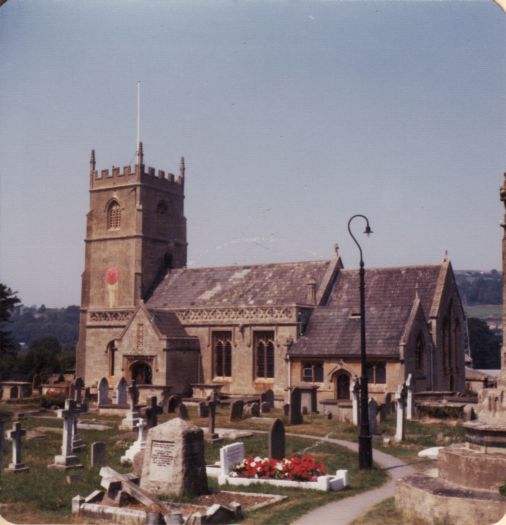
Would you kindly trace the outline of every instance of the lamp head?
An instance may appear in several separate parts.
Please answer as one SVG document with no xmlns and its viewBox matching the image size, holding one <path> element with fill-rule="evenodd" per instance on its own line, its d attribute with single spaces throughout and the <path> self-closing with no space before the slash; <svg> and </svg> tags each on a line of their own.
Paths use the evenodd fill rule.
<svg viewBox="0 0 506 525">
<path fill-rule="evenodd" d="M 372 229 L 370 227 L 368 223 L 365 229 L 364 233 L 369 236 L 372 232 L 373 233 Z"/>
</svg>

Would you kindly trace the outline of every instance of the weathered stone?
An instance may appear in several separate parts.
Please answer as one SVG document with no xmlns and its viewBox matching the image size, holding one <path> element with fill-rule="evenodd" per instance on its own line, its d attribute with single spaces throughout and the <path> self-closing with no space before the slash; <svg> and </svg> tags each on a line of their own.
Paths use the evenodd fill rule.
<svg viewBox="0 0 506 525">
<path fill-rule="evenodd" d="M 269 403 L 272 408 L 274 405 L 274 393 L 272 389 L 269 389 L 262 393 L 260 397 L 260 401 L 263 402 Z"/>
<path fill-rule="evenodd" d="M 9 438 L 12 442 L 12 461 L 9 465 L 7 470 L 14 472 L 19 472 L 29 470 L 29 467 L 22 463 L 21 446 L 21 439 L 26 435 L 26 431 L 21 428 L 21 423 L 15 422 L 13 425 L 12 430 L 7 433 Z"/>
<path fill-rule="evenodd" d="M 294 425 L 303 423 L 303 419 L 301 409 L 301 392 L 299 388 L 296 387 L 291 390 L 290 394 L 289 419 L 289 424 Z"/>
<path fill-rule="evenodd" d="M 149 430 L 144 459 L 141 482 L 141 487 L 153 494 L 160 495 L 199 495 L 208 491 L 205 465 L 203 431 L 178 417 Z"/>
<path fill-rule="evenodd" d="M 281 460 L 285 457 L 285 430 L 283 422 L 279 419 L 275 419 L 271 425 L 269 431 L 268 438 L 268 442 L 269 458 Z"/>
<path fill-rule="evenodd" d="M 184 403 L 180 403 L 178 406 L 178 414 L 180 419 L 187 420 L 189 419 L 188 409 Z"/>
<path fill-rule="evenodd" d="M 147 429 L 152 428 L 158 424 L 158 419 L 157 417 L 160 412 L 160 408 L 157 403 L 157 396 L 153 396 L 149 398 L 149 405 L 146 411 L 147 425 Z"/>
<path fill-rule="evenodd" d="M 107 379 L 104 377 L 102 377 L 98 385 L 98 406 L 110 404 L 109 393 L 109 385 Z"/>
<path fill-rule="evenodd" d="M 239 464 L 243 461 L 245 456 L 245 452 L 244 443 L 240 442 L 235 442 L 220 448 L 220 476 L 227 476 L 232 470 L 235 466 Z"/>
<path fill-rule="evenodd" d="M 377 403 L 374 398 L 370 397 L 368 401 L 368 410 L 369 426 L 370 434 L 373 435 L 377 434 Z"/>
<path fill-rule="evenodd" d="M 118 383 L 116 387 L 116 403 L 119 405 L 126 405 L 128 402 L 128 384 L 125 378 L 123 376 Z"/>
<path fill-rule="evenodd" d="M 244 402 L 241 400 L 236 400 L 231 403 L 230 408 L 230 421 L 236 421 L 242 419 L 243 415 Z"/>
<path fill-rule="evenodd" d="M 168 413 L 174 413 L 176 409 L 179 405 L 181 402 L 181 398 L 176 395 L 172 395 L 168 397 L 167 408 Z"/>
<path fill-rule="evenodd" d="M 290 406 L 289 403 L 287 403 L 283 405 L 283 415 L 286 417 L 290 416 L 289 415 Z"/>
<path fill-rule="evenodd" d="M 198 406 L 199 412 L 199 417 L 202 418 L 207 418 L 209 415 L 209 409 L 207 403 L 204 401 L 200 401 Z"/>
<path fill-rule="evenodd" d="M 104 466 L 107 462 L 106 446 L 105 442 L 97 441 L 99 442 L 93 442 L 90 447 L 90 467 L 97 466 Z"/>
<path fill-rule="evenodd" d="M 261 412 L 264 413 L 268 413 L 270 412 L 272 407 L 271 403 L 267 402 L 268 401 L 263 401 L 261 404 Z"/>
<path fill-rule="evenodd" d="M 359 403 L 360 383 L 358 378 L 354 377 L 350 384 L 350 394 L 352 402 L 352 421 L 353 425 L 358 426 L 360 417 Z"/>
<path fill-rule="evenodd" d="M 250 409 L 250 413 L 252 417 L 259 417 L 260 415 L 260 408 L 259 403 L 255 402 L 251 404 Z"/>
<path fill-rule="evenodd" d="M 396 427 L 395 440 L 399 442 L 405 440 L 405 423 L 406 401 L 407 393 L 405 384 L 401 384 L 403 385 L 399 385 L 396 394 L 397 408 Z"/>
</svg>

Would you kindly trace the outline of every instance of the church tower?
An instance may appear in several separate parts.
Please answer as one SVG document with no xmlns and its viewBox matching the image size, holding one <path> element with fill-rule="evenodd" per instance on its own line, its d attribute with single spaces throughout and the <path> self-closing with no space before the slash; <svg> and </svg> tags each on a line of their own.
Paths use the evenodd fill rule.
<svg viewBox="0 0 506 525">
<path fill-rule="evenodd" d="M 141 300 L 147 297 L 168 269 L 186 266 L 187 255 L 186 222 L 184 215 L 184 193 L 185 171 L 184 158 L 181 159 L 178 176 L 145 166 L 142 142 L 138 143 L 136 166 L 97 171 L 94 150 L 90 160 L 90 208 L 88 213 L 85 243 L 85 266 L 82 279 L 80 330 L 76 362 L 76 375 L 82 377 L 88 384 L 101 378 L 113 358 L 114 348 L 114 337 L 119 335 Z"/>
</svg>

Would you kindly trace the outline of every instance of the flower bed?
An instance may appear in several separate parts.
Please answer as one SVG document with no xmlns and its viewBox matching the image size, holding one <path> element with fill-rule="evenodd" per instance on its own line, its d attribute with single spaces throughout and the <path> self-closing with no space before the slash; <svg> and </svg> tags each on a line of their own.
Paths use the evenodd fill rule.
<svg viewBox="0 0 506 525">
<path fill-rule="evenodd" d="M 318 477 L 324 475 L 324 466 L 322 462 L 317 462 L 313 456 L 299 456 L 294 454 L 289 459 L 285 458 L 280 460 L 256 457 L 250 457 L 246 458 L 239 464 L 235 466 L 229 476 L 233 477 L 237 477 L 261 479 L 272 479 L 296 481 L 316 481 Z"/>
</svg>

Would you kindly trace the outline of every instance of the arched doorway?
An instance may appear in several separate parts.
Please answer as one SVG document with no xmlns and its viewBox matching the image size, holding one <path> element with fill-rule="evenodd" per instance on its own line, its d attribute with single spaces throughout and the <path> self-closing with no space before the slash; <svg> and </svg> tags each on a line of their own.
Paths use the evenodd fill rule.
<svg viewBox="0 0 506 525">
<path fill-rule="evenodd" d="M 130 369 L 131 373 L 131 379 L 136 381 L 136 384 L 140 385 L 145 384 L 152 384 L 152 371 L 151 367 L 146 363 L 142 361 L 137 362 L 133 363 Z"/>
<path fill-rule="evenodd" d="M 335 374 L 335 386 L 336 398 L 339 400 L 350 400 L 350 374 L 344 371 L 340 371 Z"/>
</svg>

